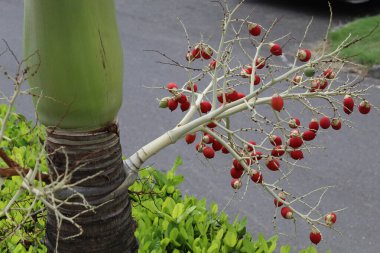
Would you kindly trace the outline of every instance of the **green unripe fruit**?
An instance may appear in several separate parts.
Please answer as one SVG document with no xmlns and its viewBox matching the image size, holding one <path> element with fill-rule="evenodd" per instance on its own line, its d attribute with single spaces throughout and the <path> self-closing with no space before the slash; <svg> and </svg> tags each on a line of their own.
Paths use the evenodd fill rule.
<svg viewBox="0 0 380 253">
<path fill-rule="evenodd" d="M 315 74 L 315 68 L 313 67 L 308 67 L 306 68 L 305 68 L 304 72 L 305 76 L 309 77 L 313 77 Z"/>
</svg>

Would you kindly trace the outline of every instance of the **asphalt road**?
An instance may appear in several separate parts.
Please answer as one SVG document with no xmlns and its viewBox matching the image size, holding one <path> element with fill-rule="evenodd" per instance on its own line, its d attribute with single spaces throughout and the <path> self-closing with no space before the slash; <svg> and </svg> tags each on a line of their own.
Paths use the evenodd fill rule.
<svg viewBox="0 0 380 253">
<path fill-rule="evenodd" d="M 163 58 L 143 50 L 152 48 L 168 54 L 173 58 L 182 61 L 186 47 L 183 31 L 177 20 L 179 16 L 187 26 L 190 37 L 193 41 L 199 40 L 201 33 L 206 38 L 211 37 L 210 43 L 215 46 L 218 38 L 218 22 L 222 16 L 220 9 L 208 1 L 200 0 L 143 0 L 135 1 L 117 0 L 117 12 L 124 49 L 125 59 L 124 103 L 120 111 L 119 120 L 124 153 L 128 155 L 174 126 L 182 114 L 175 112 L 171 113 L 158 108 L 156 99 L 166 95 L 161 90 L 143 88 L 146 86 L 161 86 L 172 81 L 180 83 L 186 81 L 185 73 L 172 67 L 155 63 Z M 350 119 L 356 124 L 354 129 L 343 128 L 340 132 L 334 132 L 332 138 L 329 131 L 318 136 L 317 144 L 322 145 L 327 149 L 315 151 L 302 162 L 313 169 L 309 171 L 298 171 L 287 187 L 296 192 L 306 192 L 320 186 L 329 185 L 337 186 L 327 193 L 321 206 L 321 212 L 347 207 L 346 211 L 340 213 L 336 227 L 343 235 L 323 229 L 324 239 L 318 247 L 323 253 L 329 248 L 338 253 L 355 252 L 376 253 L 380 251 L 379 235 L 380 229 L 380 187 L 378 183 L 380 179 L 379 168 L 380 158 L 376 147 L 380 146 L 380 116 L 373 113 L 366 117 L 356 113 Z M 183 140 L 159 153 L 147 163 L 166 171 L 178 155 L 182 156 L 184 162 L 179 171 L 187 177 L 182 187 L 184 192 L 219 203 L 222 208 L 231 198 L 234 192 L 229 185 L 230 178 L 229 173 L 230 157 L 218 154 L 216 159 L 209 161 L 194 153 L 194 146 L 187 146 Z M 314 21 L 305 43 L 312 46 L 323 37 L 328 23 L 329 14 L 327 4 L 322 4 L 318 1 L 300 1 L 248 0 L 239 13 L 242 18 L 253 12 L 253 19 L 266 27 L 276 18 L 282 18 L 273 35 L 278 36 L 291 32 L 294 38 L 300 39 L 309 20 L 313 15 Z M 238 195 L 225 210 L 232 218 L 237 214 L 248 217 L 248 228 L 255 236 L 260 231 L 267 237 L 274 233 L 272 221 L 274 211 L 272 199 L 258 187 L 250 185 L 245 196 Z M 22 31 L 23 9 L 22 0 L 0 0 L 0 37 L 6 39 L 16 54 L 22 58 Z M 333 27 L 339 26 L 360 16 L 372 15 L 380 13 L 380 5 L 376 3 L 354 7 L 338 3 L 333 3 L 334 20 Z M 288 235 L 280 237 L 280 243 L 289 243 L 296 248 L 309 246 L 308 234 L 309 229 L 301 220 L 297 224 L 297 233 L 289 222 L 278 220 L 279 231 Z M 366 78 L 363 83 L 364 86 L 375 85 L 368 98 L 373 104 L 380 105 L 380 80 Z M 17 103 L 18 110 L 32 119 L 33 113 L 29 97 L 23 97 Z M 0 57 L 0 64 L 11 71 L 16 66 L 9 56 Z M 1 78 L 1 89 L 10 92 L 10 86 Z M 295 46 L 289 45 L 289 52 Z"/>
</svg>

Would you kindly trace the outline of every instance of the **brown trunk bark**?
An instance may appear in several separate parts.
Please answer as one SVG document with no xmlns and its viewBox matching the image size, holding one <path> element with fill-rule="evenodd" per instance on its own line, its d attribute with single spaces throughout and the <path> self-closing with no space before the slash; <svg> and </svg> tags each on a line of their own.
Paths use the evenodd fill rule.
<svg viewBox="0 0 380 253">
<path fill-rule="evenodd" d="M 69 239 L 63 239 L 72 236 L 79 232 L 77 227 L 65 220 L 59 226 L 54 210 L 48 208 L 48 215 L 46 233 L 46 244 L 49 252 L 70 253 L 101 253 L 113 253 L 136 252 L 138 247 L 134 234 L 136 226 L 131 214 L 131 204 L 128 194 L 128 189 L 122 183 L 126 176 L 123 167 L 121 147 L 116 125 L 114 124 L 109 127 L 89 132 L 73 132 L 48 129 L 46 149 L 49 161 L 49 174 L 55 179 L 59 175 L 75 170 L 69 183 L 74 183 L 100 172 L 99 175 L 82 182 L 71 189 L 58 190 L 53 197 L 60 200 L 68 199 L 68 204 L 61 205 L 58 209 L 64 216 L 72 217 L 87 209 L 82 205 L 72 205 L 76 202 L 82 202 L 78 196 L 71 197 L 75 191 L 82 194 L 90 205 L 95 206 L 103 205 L 94 210 L 86 212 L 78 216 L 74 221 L 84 230 L 79 236 Z"/>
</svg>

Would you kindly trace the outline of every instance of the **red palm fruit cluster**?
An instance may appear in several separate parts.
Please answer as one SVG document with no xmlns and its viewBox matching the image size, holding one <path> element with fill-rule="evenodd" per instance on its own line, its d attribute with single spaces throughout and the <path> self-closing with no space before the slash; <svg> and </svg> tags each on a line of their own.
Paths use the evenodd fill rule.
<svg viewBox="0 0 380 253">
<path fill-rule="evenodd" d="M 186 55 L 186 60 L 191 62 L 191 61 L 202 58 L 206 60 L 212 59 L 211 58 L 213 54 L 213 51 L 209 45 L 203 43 L 199 43 L 189 52 Z"/>
<path fill-rule="evenodd" d="M 226 103 L 229 103 L 240 99 L 245 97 L 245 94 L 240 92 L 238 92 L 234 89 L 230 87 L 226 93 L 220 92 L 218 93 L 217 98 L 220 103 L 223 103 L 224 99 Z"/>
</svg>

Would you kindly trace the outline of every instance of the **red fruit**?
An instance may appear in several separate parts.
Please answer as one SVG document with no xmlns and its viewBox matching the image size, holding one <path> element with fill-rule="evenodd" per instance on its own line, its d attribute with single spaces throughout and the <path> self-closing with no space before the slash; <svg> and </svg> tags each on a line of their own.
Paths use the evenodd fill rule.
<svg viewBox="0 0 380 253">
<path fill-rule="evenodd" d="M 272 97 L 271 103 L 273 110 L 275 110 L 279 112 L 281 111 L 284 105 L 284 102 L 281 96 L 277 94 L 274 94 Z"/>
<path fill-rule="evenodd" d="M 229 152 L 227 148 L 223 146 L 221 150 L 223 152 L 221 153 L 228 154 Z"/>
<path fill-rule="evenodd" d="M 301 147 L 303 143 L 303 141 L 301 137 L 297 136 L 293 137 L 291 137 L 288 141 L 288 145 L 293 148 L 295 149 Z"/>
<path fill-rule="evenodd" d="M 249 65 L 246 66 L 242 69 L 240 74 L 243 78 L 247 78 L 250 77 L 251 73 L 252 75 L 252 67 Z"/>
<path fill-rule="evenodd" d="M 282 201 L 278 201 L 275 197 L 274 200 L 274 204 L 276 207 L 280 207 L 284 204 L 283 203 Z M 282 192 L 279 192 L 278 196 L 280 199 L 285 200 L 286 195 Z"/>
<path fill-rule="evenodd" d="M 244 144 L 244 149 L 248 151 L 249 152 L 253 151 L 253 146 L 257 145 L 256 144 L 256 142 L 252 140 L 251 140 L 249 141 L 247 142 L 249 143 Z"/>
<path fill-rule="evenodd" d="M 214 60 L 209 63 L 209 68 L 210 70 L 214 70 L 216 67 L 216 61 Z"/>
<path fill-rule="evenodd" d="M 176 98 L 176 99 L 179 103 L 183 103 L 188 101 L 187 96 L 184 94 L 183 93 L 179 94 Z"/>
<path fill-rule="evenodd" d="M 246 95 L 244 93 L 238 92 L 237 95 L 238 99 L 236 100 L 238 100 L 245 97 Z"/>
<path fill-rule="evenodd" d="M 170 90 L 168 91 L 172 93 L 174 91 L 172 90 L 177 90 L 178 88 L 177 84 L 172 82 L 167 84 L 167 89 Z"/>
<path fill-rule="evenodd" d="M 195 147 L 196 151 L 201 152 L 203 152 L 203 150 L 205 146 L 205 144 L 201 143 L 197 143 Z"/>
<path fill-rule="evenodd" d="M 178 104 L 178 101 L 172 98 L 168 100 L 168 108 L 172 111 L 173 111 L 177 108 Z"/>
<path fill-rule="evenodd" d="M 256 85 L 260 84 L 261 80 L 260 76 L 256 74 L 255 73 L 254 83 L 252 84 Z"/>
<path fill-rule="evenodd" d="M 300 120 L 297 118 L 292 118 L 291 120 L 290 118 L 288 125 L 289 123 L 289 127 L 294 128 L 298 128 L 296 127 L 300 126 Z"/>
<path fill-rule="evenodd" d="M 315 244 L 317 245 L 322 239 L 322 237 L 321 233 L 317 230 L 315 230 L 313 229 L 310 233 L 310 241 Z"/>
<path fill-rule="evenodd" d="M 243 170 L 238 170 L 234 167 L 233 166 L 230 170 L 231 177 L 236 179 L 240 178 L 243 173 Z"/>
<path fill-rule="evenodd" d="M 213 53 L 212 49 L 208 46 L 205 46 L 201 51 L 201 56 L 205 59 L 207 60 L 211 58 L 213 54 Z"/>
<path fill-rule="evenodd" d="M 193 83 L 189 83 L 186 85 L 186 89 L 190 91 L 194 90 L 192 91 L 197 92 L 197 84 Z"/>
<path fill-rule="evenodd" d="M 290 133 L 290 137 L 301 137 L 301 135 L 299 129 L 292 129 Z"/>
<path fill-rule="evenodd" d="M 180 106 L 180 107 L 183 112 L 188 110 L 190 107 L 190 102 L 186 101 L 187 102 L 183 102 Z"/>
<path fill-rule="evenodd" d="M 269 138 L 270 142 L 273 146 L 277 146 L 282 145 L 282 140 L 280 136 L 274 135 L 270 135 Z"/>
<path fill-rule="evenodd" d="M 262 173 L 261 172 L 256 170 L 252 170 L 251 174 L 250 177 L 251 175 L 251 180 L 256 183 L 262 183 L 263 179 Z"/>
<path fill-rule="evenodd" d="M 274 147 L 271 153 L 272 156 L 278 157 L 282 156 L 285 152 L 285 148 L 282 145 Z"/>
<path fill-rule="evenodd" d="M 282 55 L 282 49 L 280 45 L 276 43 L 271 43 L 269 45 L 270 47 L 270 51 L 273 55 L 278 56 Z"/>
<path fill-rule="evenodd" d="M 344 108 L 343 109 L 345 113 L 349 115 L 350 114 L 353 112 L 354 106 L 354 101 L 352 97 L 350 95 L 346 95 L 344 98 L 343 104 Z"/>
<path fill-rule="evenodd" d="M 317 132 L 319 128 L 319 124 L 317 119 L 314 118 L 310 121 L 309 125 L 309 129 L 314 132 Z"/>
<path fill-rule="evenodd" d="M 203 149 L 203 153 L 206 158 L 210 159 L 214 157 L 215 155 L 215 151 L 210 147 L 204 147 Z"/>
<path fill-rule="evenodd" d="M 227 100 L 228 102 L 235 101 L 239 99 L 239 95 L 237 91 L 233 89 L 230 89 L 227 94 Z"/>
<path fill-rule="evenodd" d="M 305 62 L 309 61 L 311 57 L 311 51 L 307 49 L 302 49 L 298 51 L 297 56 L 297 57 L 300 61 Z"/>
<path fill-rule="evenodd" d="M 214 128 L 218 125 L 214 122 L 209 122 L 211 123 L 207 124 L 207 127 L 210 128 Z"/>
<path fill-rule="evenodd" d="M 263 154 L 261 153 L 263 152 L 257 151 L 253 152 L 252 151 L 251 156 L 253 161 L 256 161 L 256 159 L 259 160 L 261 160 Z"/>
<path fill-rule="evenodd" d="M 301 150 L 292 150 L 290 153 L 291 158 L 293 158 L 295 160 L 300 160 L 304 158 L 303 153 Z"/>
<path fill-rule="evenodd" d="M 263 57 L 259 57 L 256 59 L 256 63 L 255 64 L 257 69 L 262 69 L 265 65 L 265 58 Z"/>
<path fill-rule="evenodd" d="M 328 117 L 324 116 L 320 119 L 320 123 L 319 121 L 321 128 L 326 129 L 328 129 L 329 128 L 331 123 L 330 124 L 330 119 Z"/>
<path fill-rule="evenodd" d="M 281 216 L 282 214 L 283 218 L 288 219 L 292 219 L 293 217 L 293 213 L 291 209 L 292 208 L 290 208 L 286 206 L 282 208 L 281 211 Z"/>
<path fill-rule="evenodd" d="M 255 23 L 248 22 L 248 27 L 249 33 L 253 36 L 259 36 L 261 32 L 261 29 L 260 25 L 259 25 Z"/>
<path fill-rule="evenodd" d="M 238 189 L 240 188 L 242 184 L 240 180 L 238 179 L 232 179 L 231 182 L 231 187 L 234 189 Z"/>
<path fill-rule="evenodd" d="M 330 226 L 334 224 L 335 224 L 336 220 L 336 214 L 333 212 L 331 212 L 325 215 L 325 223 Z"/>
<path fill-rule="evenodd" d="M 328 68 L 330 69 L 326 69 L 323 73 L 322 75 L 326 78 L 329 79 L 334 79 L 336 76 L 336 74 L 332 69 Z"/>
<path fill-rule="evenodd" d="M 294 85 L 298 85 L 299 84 L 302 82 L 302 76 L 299 76 L 297 75 L 293 77 L 292 82 Z"/>
<path fill-rule="evenodd" d="M 196 138 L 196 134 L 194 133 L 195 134 L 190 134 L 186 135 L 185 139 L 187 144 L 190 144 L 194 142 Z"/>
<path fill-rule="evenodd" d="M 202 138 L 203 143 L 209 144 L 213 142 L 214 140 L 214 139 L 211 135 L 206 133 Z"/>
<path fill-rule="evenodd" d="M 237 159 L 233 159 L 233 167 L 237 169 L 238 170 L 244 170 L 244 168 L 243 167 Z"/>
<path fill-rule="evenodd" d="M 308 130 L 303 133 L 302 134 L 302 139 L 305 141 L 309 141 L 313 140 L 316 136 L 316 135 L 315 131 L 311 130 Z"/>
<path fill-rule="evenodd" d="M 211 111 L 212 107 L 211 103 L 207 101 L 204 101 L 200 102 L 200 109 L 202 113 L 206 113 L 210 111 Z"/>
<path fill-rule="evenodd" d="M 267 168 L 273 171 L 277 171 L 280 167 L 280 164 L 278 160 L 274 158 L 272 157 L 274 156 L 268 156 L 267 161 L 266 159 L 266 164 Z"/>
<path fill-rule="evenodd" d="M 342 124 L 340 119 L 336 118 L 332 119 L 331 123 L 331 127 L 335 130 L 337 130 L 341 129 Z"/>
<path fill-rule="evenodd" d="M 320 89 L 323 90 L 328 86 L 328 81 L 325 79 L 321 79 Z"/>
<path fill-rule="evenodd" d="M 213 147 L 214 151 L 218 151 L 222 149 L 222 147 L 223 147 L 221 143 L 214 139 L 212 146 L 212 149 Z"/>
<path fill-rule="evenodd" d="M 195 59 L 199 59 L 201 56 L 201 51 L 199 46 L 197 46 L 192 50 L 191 54 Z"/>
<path fill-rule="evenodd" d="M 221 103 L 223 103 L 224 98 L 225 99 L 227 103 L 227 94 L 223 93 L 219 93 L 217 97 L 218 101 Z"/>
<path fill-rule="evenodd" d="M 368 114 L 370 112 L 371 106 L 368 101 L 364 100 L 362 101 L 361 101 L 358 107 L 359 112 L 362 114 Z"/>
</svg>

